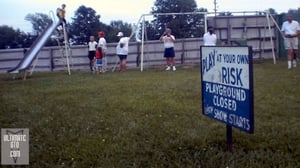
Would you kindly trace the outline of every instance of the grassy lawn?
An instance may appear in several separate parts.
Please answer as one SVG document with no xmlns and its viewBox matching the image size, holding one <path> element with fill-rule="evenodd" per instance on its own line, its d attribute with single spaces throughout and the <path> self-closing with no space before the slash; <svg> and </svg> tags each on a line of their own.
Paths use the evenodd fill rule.
<svg viewBox="0 0 300 168">
<path fill-rule="evenodd" d="M 201 103 L 200 71 L 198 66 L 187 68 L 180 68 L 175 72 L 166 72 L 158 68 L 147 69 L 142 73 L 137 70 L 130 70 L 124 73 L 110 72 L 104 75 L 94 75 L 88 72 L 75 72 L 69 77 L 65 72 L 45 73 L 34 73 L 32 77 L 26 80 L 12 80 L 8 74 L 0 74 L 0 128 L 30 128 L 30 165 L 21 167 L 100 167 L 107 168 L 140 167 L 174 167 L 183 168 L 187 167 L 216 168 L 263 168 L 275 167 L 290 168 L 300 167 L 300 67 L 288 71 L 286 61 L 279 61 L 275 66 L 270 60 L 263 63 L 254 65 L 254 98 L 255 106 L 254 110 L 255 122 L 254 134 L 248 134 L 233 128 L 233 153 L 226 152 L 226 129 L 225 125 L 202 115 Z"/>
</svg>

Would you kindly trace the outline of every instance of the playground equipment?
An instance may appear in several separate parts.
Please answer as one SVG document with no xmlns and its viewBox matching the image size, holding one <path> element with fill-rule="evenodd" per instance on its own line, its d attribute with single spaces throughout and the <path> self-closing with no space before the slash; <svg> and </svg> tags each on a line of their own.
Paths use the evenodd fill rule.
<svg viewBox="0 0 300 168">
<path fill-rule="evenodd" d="M 259 60 L 263 59 L 262 54 L 273 57 L 274 64 L 276 64 L 276 44 L 273 40 L 278 40 L 277 32 L 275 26 L 276 26 L 278 30 L 278 26 L 275 20 L 269 11 L 244 11 L 240 12 L 233 12 L 232 15 L 221 15 L 215 16 L 215 13 L 203 12 L 179 13 L 165 13 L 145 14 L 141 15 L 141 16 L 137 23 L 139 27 L 137 34 L 140 33 L 140 34 L 136 36 L 136 41 L 140 42 L 141 46 L 140 50 L 140 71 L 143 71 L 145 63 L 149 62 L 150 65 L 157 55 L 152 53 L 149 54 L 149 48 L 151 43 L 147 42 L 147 32 L 145 22 L 145 18 L 151 19 L 155 16 L 166 16 L 187 15 L 203 15 L 203 22 L 200 28 L 206 31 L 208 25 L 213 26 L 217 35 L 218 39 L 218 45 L 236 45 L 240 46 L 245 45 L 253 46 L 255 53 Z M 198 56 L 197 52 L 191 51 L 189 49 L 191 44 L 183 40 L 176 40 L 177 46 L 176 44 L 177 49 L 183 52 L 178 54 L 178 56 L 181 54 L 181 62 L 184 62 L 186 57 L 193 58 Z M 201 45 L 200 41 L 198 45 Z M 180 57 L 176 57 L 176 59 L 180 58 Z M 200 36 L 199 42 L 201 38 Z"/>
<path fill-rule="evenodd" d="M 34 42 L 31 46 L 29 50 L 27 51 L 22 59 L 16 67 L 11 69 L 6 72 L 13 74 L 15 79 L 15 75 L 19 73 L 24 72 L 23 80 L 24 79 L 25 80 L 27 75 L 26 70 L 32 69 L 30 70 L 30 74 L 31 76 L 33 72 L 38 59 L 38 54 L 47 41 L 48 39 L 60 24 L 62 23 L 63 26 L 64 50 L 66 61 L 68 72 L 70 76 L 71 73 L 69 63 L 70 63 L 69 58 L 71 54 L 70 49 L 68 42 L 68 40 L 66 28 L 65 23 L 60 20 L 58 21 L 55 20 L 54 13 L 53 15 L 53 19 L 52 21 L 47 27 L 44 31 Z"/>
<path fill-rule="evenodd" d="M 65 26 L 63 21 L 63 38 L 62 38 L 58 36 L 51 36 L 52 39 L 55 39 L 58 45 L 61 57 L 60 59 L 56 59 L 55 61 L 60 61 L 66 64 L 69 75 L 71 74 L 70 67 L 70 63 L 72 67 L 73 66 L 72 59 L 72 52 L 70 46 L 68 42 L 68 37 L 67 32 Z"/>
<path fill-rule="evenodd" d="M 142 72 L 144 68 L 144 53 L 145 41 L 145 37 L 147 37 L 145 25 L 145 19 L 146 17 L 161 16 L 168 16 L 185 15 L 206 15 L 206 12 L 187 12 L 183 13 L 161 13 L 149 14 L 145 14 L 141 15 L 141 16 L 137 23 L 138 26 L 141 25 L 141 39 L 138 39 L 138 36 L 136 36 L 136 41 L 141 42 L 141 49 L 140 66 L 140 71 Z M 203 27 L 205 31 L 207 28 L 207 24 L 205 20 Z"/>
</svg>

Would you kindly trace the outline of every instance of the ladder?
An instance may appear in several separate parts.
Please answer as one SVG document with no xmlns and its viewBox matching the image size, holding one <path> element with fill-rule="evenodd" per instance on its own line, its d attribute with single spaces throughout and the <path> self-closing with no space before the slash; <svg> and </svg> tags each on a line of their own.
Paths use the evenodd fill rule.
<svg viewBox="0 0 300 168">
<path fill-rule="evenodd" d="M 66 26 L 64 22 L 62 22 L 63 28 L 62 32 L 61 32 L 63 36 L 63 38 L 61 38 L 57 37 L 56 40 L 58 44 L 61 55 L 61 60 L 65 63 L 66 63 L 67 70 L 69 75 L 71 75 L 71 72 L 70 63 L 72 67 L 72 54 L 70 46 L 66 29 Z"/>
</svg>

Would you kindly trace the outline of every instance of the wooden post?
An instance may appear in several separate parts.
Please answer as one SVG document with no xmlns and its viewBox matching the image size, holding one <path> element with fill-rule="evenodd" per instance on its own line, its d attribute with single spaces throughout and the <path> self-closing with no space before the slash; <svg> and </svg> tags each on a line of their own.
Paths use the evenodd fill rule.
<svg viewBox="0 0 300 168">
<path fill-rule="evenodd" d="M 139 42 L 135 43 L 137 44 L 137 53 L 136 62 L 136 66 L 139 67 L 140 65 L 140 59 L 141 55 L 140 57 L 141 53 L 140 55 L 141 49 L 140 51 L 141 46 Z"/>
<path fill-rule="evenodd" d="M 227 145 L 227 151 L 232 152 L 232 126 L 231 126 L 227 124 L 226 127 L 226 131 Z"/>
<path fill-rule="evenodd" d="M 182 49 L 181 60 L 181 64 L 184 64 L 185 56 L 184 57 L 185 53 L 185 39 L 182 39 Z"/>
<path fill-rule="evenodd" d="M 53 50 L 51 47 L 50 52 L 50 69 L 52 73 L 54 69 L 54 61 L 53 54 Z"/>
</svg>

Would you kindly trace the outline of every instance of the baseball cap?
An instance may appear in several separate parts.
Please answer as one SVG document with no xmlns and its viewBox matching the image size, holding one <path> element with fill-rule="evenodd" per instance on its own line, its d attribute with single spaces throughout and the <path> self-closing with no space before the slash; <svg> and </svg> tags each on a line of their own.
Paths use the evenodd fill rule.
<svg viewBox="0 0 300 168">
<path fill-rule="evenodd" d="M 124 36 L 123 32 L 118 32 L 117 36 L 119 37 Z"/>
<path fill-rule="evenodd" d="M 106 34 L 102 31 L 101 31 L 99 32 L 98 33 L 99 36 L 104 36 Z"/>
</svg>

